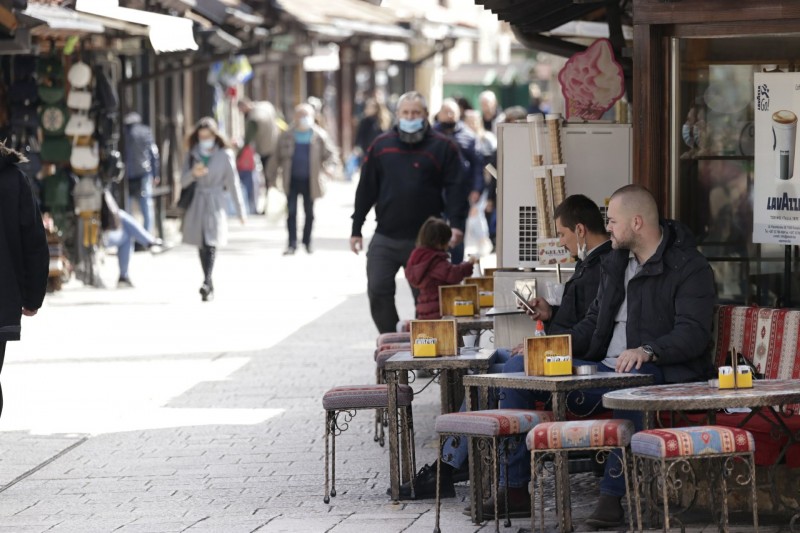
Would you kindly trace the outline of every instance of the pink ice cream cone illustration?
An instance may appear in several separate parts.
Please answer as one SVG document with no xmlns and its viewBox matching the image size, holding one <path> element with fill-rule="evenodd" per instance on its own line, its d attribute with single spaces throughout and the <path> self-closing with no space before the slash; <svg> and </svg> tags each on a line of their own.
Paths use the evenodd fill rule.
<svg viewBox="0 0 800 533">
<path fill-rule="evenodd" d="M 573 55 L 559 73 L 558 78 L 562 86 L 562 92 L 566 101 L 566 118 L 579 117 L 588 120 L 597 120 L 620 99 L 624 93 L 624 78 L 622 68 L 615 60 L 610 41 L 606 39 L 598 39 L 585 51 Z"/>
</svg>

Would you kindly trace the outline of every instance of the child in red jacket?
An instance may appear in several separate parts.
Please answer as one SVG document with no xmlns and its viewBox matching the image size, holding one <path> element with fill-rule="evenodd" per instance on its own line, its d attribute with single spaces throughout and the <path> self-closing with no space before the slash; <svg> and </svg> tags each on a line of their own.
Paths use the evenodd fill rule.
<svg viewBox="0 0 800 533">
<path fill-rule="evenodd" d="M 411 255 L 405 268 L 405 275 L 411 285 L 420 290 L 416 305 L 416 319 L 441 319 L 439 300 L 439 286 L 457 284 L 472 274 L 474 264 L 479 260 L 475 257 L 470 257 L 466 262 L 454 266 L 450 261 L 448 252 L 449 244 L 452 234 L 450 227 L 444 220 L 431 216 L 421 227 L 418 236 L 416 246 Z"/>
</svg>

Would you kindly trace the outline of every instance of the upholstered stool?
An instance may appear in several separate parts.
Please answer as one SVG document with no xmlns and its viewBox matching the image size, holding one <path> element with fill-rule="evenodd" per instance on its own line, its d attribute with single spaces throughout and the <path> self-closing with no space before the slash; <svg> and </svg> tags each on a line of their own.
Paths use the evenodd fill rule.
<svg viewBox="0 0 800 533">
<path fill-rule="evenodd" d="M 336 496 L 335 481 L 335 448 L 336 436 L 348 429 L 350 422 L 359 409 L 377 409 L 385 412 L 388 407 L 388 385 L 355 385 L 335 387 L 327 391 L 323 397 L 323 407 L 326 412 L 325 435 L 325 491 L 324 502 L 329 503 L 331 497 Z M 405 439 L 405 448 L 406 452 L 405 463 L 408 479 L 412 478 L 416 469 L 413 432 L 413 415 L 412 410 L 413 390 L 408 385 L 399 385 L 397 389 L 397 412 L 393 416 L 401 415 L 401 431 Z M 329 463 L 329 436 L 333 438 Z M 339 414 L 345 414 L 340 425 Z"/>
<path fill-rule="evenodd" d="M 375 350 L 376 374 L 376 384 L 382 384 L 386 383 L 384 374 L 385 362 L 394 355 L 399 352 L 411 350 L 410 343 L 402 344 L 389 344 L 383 345 Z M 384 417 L 385 409 L 376 409 L 375 416 L 374 441 L 379 443 L 383 447 L 385 443 L 385 426 L 388 424 Z M 387 335 L 398 335 L 396 334 L 384 334 Z"/>
<path fill-rule="evenodd" d="M 376 348 L 387 344 L 406 343 L 410 343 L 410 332 L 391 332 L 381 334 L 377 337 L 376 344 Z"/>
<path fill-rule="evenodd" d="M 549 411 L 521 410 L 516 409 L 489 410 L 452 413 L 438 416 L 434 427 L 439 436 L 439 447 L 437 467 L 442 464 L 442 449 L 448 436 L 475 438 L 480 440 L 492 456 L 492 485 L 494 494 L 495 510 L 494 516 L 496 531 L 499 531 L 498 494 L 498 455 L 500 451 L 498 446 L 500 438 L 525 434 L 538 424 L 553 419 L 553 414 Z M 477 517 L 476 510 L 482 503 L 480 496 L 482 484 L 481 480 L 472 477 L 470 483 L 473 488 L 473 495 L 471 502 L 473 519 Z M 439 473 L 437 469 L 436 502 L 436 517 L 434 533 L 440 533 L 439 523 L 440 515 Z M 505 526 L 510 527 L 507 500 L 505 504 L 506 515 Z M 470 449 L 470 460 L 473 464 L 480 459 L 472 457 L 472 449 Z M 471 475 L 476 470 L 471 467 Z M 507 445 L 507 440 L 503 439 L 504 445 Z"/>
<path fill-rule="evenodd" d="M 734 462 L 738 457 L 747 467 L 749 475 L 734 478 L 737 484 L 745 486 L 749 484 L 752 492 L 753 531 L 758 531 L 757 497 L 754 455 L 755 446 L 752 434 L 743 429 L 721 426 L 698 426 L 682 428 L 649 430 L 636 433 L 630 441 L 634 460 L 634 483 L 636 487 L 636 509 L 640 532 L 642 531 L 641 500 L 645 481 L 656 480 L 661 489 L 660 496 L 663 502 L 663 530 L 670 531 L 669 494 L 676 495 L 679 487 L 671 476 L 677 473 L 677 468 L 685 468 L 692 473 L 690 461 L 699 460 L 710 460 L 719 463 L 720 468 L 707 469 L 712 476 L 709 483 L 716 481 L 715 474 L 719 474 L 721 497 L 721 530 L 728 531 L 727 478 L 733 471 Z M 712 499 L 714 494 L 714 487 L 710 487 Z"/>
<path fill-rule="evenodd" d="M 557 455 L 572 451 L 592 451 L 598 454 L 605 453 L 614 453 L 619 454 L 623 471 L 611 475 L 624 475 L 630 529 L 633 530 L 633 524 L 628 475 L 628 449 L 634 429 L 633 422 L 622 419 L 601 419 L 557 422 L 546 422 L 538 425 L 529 432 L 526 439 L 526 444 L 531 453 L 531 481 L 530 485 L 531 507 L 531 533 L 536 531 L 535 495 L 537 478 L 540 503 L 540 528 L 544 532 L 544 498 L 542 469 L 544 461 L 548 455 Z M 564 503 L 558 518 L 560 532 L 570 531 L 568 526 L 571 522 L 571 509 L 567 505 L 570 487 L 560 482 L 567 475 L 563 470 L 566 464 L 563 454 L 560 460 L 555 461 L 556 469 L 556 499 Z"/>
</svg>

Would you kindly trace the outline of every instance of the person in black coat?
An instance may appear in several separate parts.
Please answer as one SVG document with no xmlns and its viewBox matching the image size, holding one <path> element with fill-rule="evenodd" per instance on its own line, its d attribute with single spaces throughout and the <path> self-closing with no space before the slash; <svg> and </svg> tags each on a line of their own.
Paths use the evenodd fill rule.
<svg viewBox="0 0 800 533">
<path fill-rule="evenodd" d="M 0 292 L 3 296 L 0 300 L 0 371 L 2 367 L 7 342 L 19 340 L 21 331 L 21 315 L 34 316 L 42 304 L 46 291 L 49 266 L 49 252 L 41 215 L 33 195 L 29 181 L 17 165 L 24 160 L 23 156 L 0 143 Z M 0 388 L 0 414 L 3 406 L 2 388 Z"/>
<path fill-rule="evenodd" d="M 706 379 L 713 369 L 710 350 L 712 318 L 716 296 L 712 270 L 706 259 L 697 249 L 691 232 L 679 222 L 659 219 L 656 203 L 649 191 L 638 185 L 628 185 L 616 191 L 609 202 L 607 228 L 610 232 L 613 250 L 602 260 L 600 284 L 597 295 L 583 319 L 571 329 L 574 356 L 596 365 L 598 372 L 632 372 L 652 375 L 654 383 L 672 383 Z M 609 473 L 621 471 L 619 459 L 612 454 L 606 463 L 605 473 L 600 485 L 600 496 L 596 509 L 586 520 L 586 526 L 598 528 L 617 527 L 623 523 L 624 514 L 619 500 L 626 493 L 622 476 L 615 477 Z M 530 471 L 528 457 L 516 452 L 509 460 L 509 486 L 524 490 L 524 473 Z M 584 395 L 584 407 L 593 410 L 608 389 L 593 389 Z M 616 412 L 613 417 L 632 420 L 638 432 L 643 426 L 640 413 Z M 518 501 L 517 495 L 510 489 L 509 500 Z M 509 402 L 501 401 L 502 408 L 512 408 Z"/>
<path fill-rule="evenodd" d="M 556 227 L 561 245 L 566 247 L 573 256 L 578 258 L 574 274 L 566 284 L 560 306 L 551 306 L 542 298 L 534 298 L 528 302 L 534 309 L 536 313 L 529 313 L 533 319 L 545 321 L 549 334 L 563 333 L 583 319 L 598 291 L 601 261 L 611 250 L 611 243 L 604 228 L 604 221 L 597 205 L 584 195 L 573 195 L 566 198 L 555 210 Z M 462 444 L 457 445 L 454 439 L 448 438 L 443 448 L 440 485 L 442 497 L 450 497 L 456 494 L 452 483 L 465 479 L 466 474 L 467 447 Z M 488 372 L 524 372 L 524 357 L 511 357 L 522 353 L 522 344 L 513 350 L 501 349 L 496 352 L 493 366 Z M 415 498 L 419 500 L 435 497 L 436 479 L 436 464 L 424 466 L 416 477 Z M 548 401 L 550 395 L 515 389 L 505 390 L 507 400 L 522 409 L 530 408 L 537 401 Z M 401 498 L 408 499 L 411 493 L 409 483 L 401 486 Z M 529 506 L 520 503 L 519 507 L 529 510 Z M 527 492 L 519 498 L 527 499 Z M 519 453 L 526 447 L 520 446 Z"/>
</svg>

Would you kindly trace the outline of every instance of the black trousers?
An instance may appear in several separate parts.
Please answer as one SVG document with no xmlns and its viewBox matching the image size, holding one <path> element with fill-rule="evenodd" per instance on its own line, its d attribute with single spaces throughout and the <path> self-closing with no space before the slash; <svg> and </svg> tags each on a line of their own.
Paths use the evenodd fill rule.
<svg viewBox="0 0 800 533">
<path fill-rule="evenodd" d="M 290 183 L 290 188 L 287 198 L 287 209 L 288 213 L 287 222 L 289 245 L 290 248 L 297 248 L 297 226 L 298 196 L 302 196 L 305 219 L 303 231 L 302 242 L 305 246 L 310 246 L 311 235 L 314 218 L 313 206 L 314 202 L 310 194 L 310 180 L 296 180 L 292 179 Z"/>
<path fill-rule="evenodd" d="M 212 277 L 216 253 L 216 247 L 205 244 L 199 248 L 199 255 L 204 277 L 204 284 L 213 289 L 213 284 Z"/>
<path fill-rule="evenodd" d="M 368 292 L 371 314 L 374 322 L 380 333 L 394 332 L 399 318 L 395 302 L 396 285 L 395 278 L 400 268 L 404 268 L 415 245 L 415 241 L 394 239 L 376 233 L 371 240 L 367 253 L 367 266 Z M 415 302 L 419 291 L 412 288 L 412 292 Z"/>
</svg>

